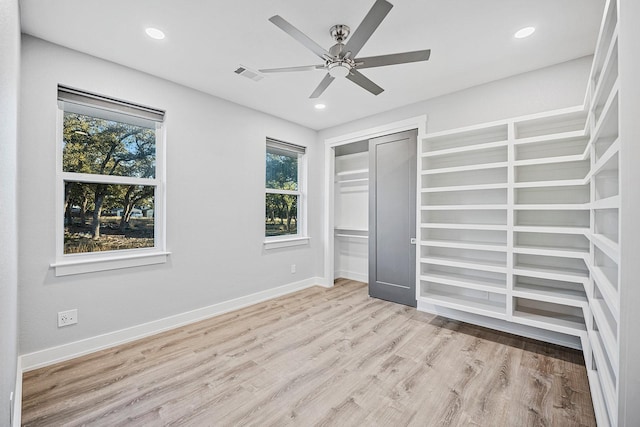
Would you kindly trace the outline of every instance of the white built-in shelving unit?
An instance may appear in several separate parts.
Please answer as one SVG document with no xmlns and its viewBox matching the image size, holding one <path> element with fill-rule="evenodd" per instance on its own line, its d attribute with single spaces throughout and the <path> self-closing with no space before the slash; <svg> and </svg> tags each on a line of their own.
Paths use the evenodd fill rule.
<svg viewBox="0 0 640 427">
<path fill-rule="evenodd" d="M 619 136 L 618 9 L 616 0 L 609 0 L 606 5 L 585 105 L 566 109 L 429 134 L 420 141 L 420 198 L 419 217 L 420 255 L 418 261 L 417 297 L 419 309 L 580 349 L 584 352 L 598 426 L 617 426 L 620 371 L 620 211 L 620 158 L 625 150 Z"/>
<path fill-rule="evenodd" d="M 618 425 L 619 355 L 620 299 L 620 196 L 620 159 L 624 145 L 619 137 L 618 25 L 618 4 L 616 0 L 607 2 L 588 87 L 588 127 L 590 135 L 590 230 L 589 234 L 590 248 L 588 263 L 590 274 L 587 291 L 592 316 L 587 324 L 590 348 L 585 355 L 594 404 L 599 425 Z"/>
<path fill-rule="evenodd" d="M 334 239 L 334 276 L 367 282 L 368 278 L 368 206 L 369 176 L 368 170 L 369 162 L 368 151 L 336 156 L 335 160 L 334 219 L 335 217 Z"/>
<path fill-rule="evenodd" d="M 589 160 L 588 137 L 585 131 L 586 113 L 582 107 L 569 109 L 430 134 L 421 141 L 420 250 L 418 295 L 419 307 L 451 316 L 452 310 L 494 318 L 528 327 L 519 331 L 525 334 L 533 328 L 547 330 L 533 335 L 578 348 L 587 332 L 588 302 L 585 289 L 589 276 L 586 260 L 589 254 Z"/>
</svg>

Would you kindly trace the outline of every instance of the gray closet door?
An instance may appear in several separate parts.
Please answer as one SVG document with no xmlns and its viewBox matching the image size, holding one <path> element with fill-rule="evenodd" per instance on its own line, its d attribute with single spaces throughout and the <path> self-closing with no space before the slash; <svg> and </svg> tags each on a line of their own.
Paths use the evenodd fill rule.
<svg viewBox="0 0 640 427">
<path fill-rule="evenodd" d="M 369 140 L 370 177 L 369 218 L 369 296 L 411 306 L 416 306 L 416 247 L 415 243 L 416 215 L 417 131 L 413 130 Z"/>
</svg>

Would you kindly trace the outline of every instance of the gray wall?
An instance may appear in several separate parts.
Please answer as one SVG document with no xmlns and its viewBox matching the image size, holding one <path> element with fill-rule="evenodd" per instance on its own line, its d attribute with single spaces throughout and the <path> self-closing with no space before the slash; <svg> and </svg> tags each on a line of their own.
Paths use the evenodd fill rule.
<svg viewBox="0 0 640 427">
<path fill-rule="evenodd" d="M 21 140 L 19 181 L 20 243 L 19 253 L 20 313 L 20 352 L 24 354 L 141 324 L 316 276 L 319 271 L 315 261 L 321 253 L 321 164 L 317 163 L 316 132 L 294 124 L 146 74 L 27 36 L 23 36 L 21 95 Z M 57 83 L 166 110 L 167 172 L 167 247 L 172 254 L 166 264 L 56 278 L 49 265 L 55 260 L 55 215 L 55 187 L 56 111 Z M 309 146 L 309 223 L 310 245 L 264 252 L 264 218 L 265 136 Z M 57 329 L 57 311 L 78 308 L 79 324 Z M 290 264 L 296 264 L 297 274 L 290 274 Z"/>
<path fill-rule="evenodd" d="M 9 425 L 9 397 L 15 386 L 17 354 L 17 232 L 16 191 L 18 131 L 18 96 L 20 65 L 20 38 L 18 0 L 0 0 L 0 180 L 0 390 L 0 425 Z"/>
</svg>

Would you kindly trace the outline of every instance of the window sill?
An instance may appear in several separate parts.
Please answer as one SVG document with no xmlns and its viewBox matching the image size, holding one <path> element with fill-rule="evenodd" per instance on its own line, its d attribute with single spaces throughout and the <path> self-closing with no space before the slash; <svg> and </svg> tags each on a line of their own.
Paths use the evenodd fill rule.
<svg viewBox="0 0 640 427">
<path fill-rule="evenodd" d="M 282 248 L 297 246 L 308 245 L 310 238 L 297 236 L 297 237 L 284 238 L 270 239 L 264 241 L 264 249 L 266 250 Z"/>
<path fill-rule="evenodd" d="M 51 264 L 55 271 L 55 276 L 63 276 L 118 269 L 156 264 L 165 263 L 170 252 L 149 252 L 144 253 L 110 256 L 99 256 L 88 258 L 59 261 Z"/>
</svg>

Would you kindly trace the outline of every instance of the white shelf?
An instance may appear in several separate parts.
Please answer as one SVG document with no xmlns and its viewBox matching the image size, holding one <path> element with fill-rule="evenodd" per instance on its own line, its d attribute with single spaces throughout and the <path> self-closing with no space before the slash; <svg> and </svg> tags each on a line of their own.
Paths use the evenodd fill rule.
<svg viewBox="0 0 640 427">
<path fill-rule="evenodd" d="M 596 141 L 603 136 L 607 136 L 609 134 L 605 131 L 610 130 L 605 126 L 607 126 L 610 114 L 614 113 L 618 116 L 618 107 L 617 102 L 613 102 L 617 99 L 619 85 L 617 80 L 616 81 L 604 107 L 596 124 L 595 129 L 592 135 L 592 141 Z M 615 125 L 617 132 L 617 119 Z"/>
<path fill-rule="evenodd" d="M 593 201 L 591 204 L 592 209 L 615 209 L 620 207 L 620 196 L 618 195 L 617 195 Z"/>
<path fill-rule="evenodd" d="M 567 258 L 573 258 L 586 260 L 589 254 L 589 249 L 566 248 L 548 247 L 536 246 L 518 245 L 513 248 L 513 253 L 518 254 L 536 255 L 545 256 L 555 256 Z"/>
<path fill-rule="evenodd" d="M 500 204 L 496 204 L 480 205 L 476 204 L 474 205 L 424 205 L 419 208 L 423 211 L 430 211 L 453 210 L 506 210 L 508 205 Z"/>
<path fill-rule="evenodd" d="M 617 394 L 615 390 L 615 381 L 608 372 L 606 356 L 602 348 L 602 344 L 598 339 L 594 331 L 589 331 L 589 336 L 592 350 L 596 359 L 596 363 L 598 367 L 597 375 L 598 375 L 603 392 L 605 403 L 609 410 L 609 411 L 617 409 L 615 403 Z"/>
<path fill-rule="evenodd" d="M 346 176 L 346 177 L 354 175 L 364 174 L 368 174 L 369 170 L 367 169 L 358 169 L 356 170 L 352 170 L 344 171 L 336 173 L 337 178 L 338 177 L 342 177 Z"/>
<path fill-rule="evenodd" d="M 583 321 L 575 316 L 563 315 L 551 312 L 531 309 L 527 307 L 522 307 L 518 310 L 515 310 L 512 317 L 514 322 L 527 325 L 572 335 L 581 336 L 586 332 L 586 327 Z"/>
<path fill-rule="evenodd" d="M 517 275 L 527 276 L 553 280 L 557 280 L 564 281 L 581 283 L 586 284 L 589 276 L 587 272 L 580 270 L 568 268 L 557 268 L 545 266 L 546 267 L 524 264 L 519 264 L 514 266 L 513 273 Z"/>
<path fill-rule="evenodd" d="M 504 168 L 508 167 L 508 162 L 495 162 L 493 163 L 474 164 L 472 165 L 451 167 L 435 168 L 424 170 L 420 173 L 423 175 L 441 174 L 446 173 L 456 172 L 475 171 L 479 170 L 488 169 Z"/>
<path fill-rule="evenodd" d="M 597 371 L 592 369 L 587 369 L 587 373 L 590 391 L 591 391 L 592 400 L 597 426 L 611 426 L 611 422 L 608 416 L 606 406 L 607 405 L 604 399 L 604 392 Z"/>
<path fill-rule="evenodd" d="M 609 309 L 617 320 L 619 317 L 619 295 L 616 288 L 608 278 L 604 271 L 603 267 L 596 266 L 588 264 L 588 266 L 593 277 L 594 282 L 607 305 Z"/>
<path fill-rule="evenodd" d="M 506 286 L 505 282 L 486 278 L 462 274 L 446 273 L 446 274 L 438 272 L 438 273 L 429 272 L 420 275 L 420 280 L 443 284 L 451 286 L 455 286 L 464 288 L 495 293 L 506 294 Z"/>
<path fill-rule="evenodd" d="M 604 88 L 604 84 L 612 70 L 612 65 L 616 65 L 611 61 L 614 56 L 617 56 L 617 51 L 618 31 L 616 26 L 613 33 L 611 41 L 607 49 L 607 52 L 602 65 L 597 84 L 593 92 L 592 105 L 598 105 L 603 97 L 608 96 L 608 93 L 603 92 Z"/>
<path fill-rule="evenodd" d="M 620 141 L 618 137 L 607 149 L 597 160 L 595 164 L 592 168 L 589 177 L 590 178 L 602 171 L 608 164 L 611 159 L 619 152 L 620 148 Z"/>
<path fill-rule="evenodd" d="M 421 263 L 453 267 L 473 269 L 477 270 L 501 273 L 506 273 L 507 271 L 506 265 L 489 261 L 483 261 L 460 258 L 455 259 L 451 258 L 447 258 L 429 256 L 420 258 Z"/>
<path fill-rule="evenodd" d="M 499 141 L 497 142 L 493 142 L 478 144 L 471 145 L 439 150 L 427 151 L 421 154 L 423 158 L 433 157 L 466 152 L 483 150 L 493 148 L 502 147 L 508 145 L 508 141 Z"/>
<path fill-rule="evenodd" d="M 431 292 L 417 298 L 420 301 L 449 308 L 496 318 L 506 318 L 506 309 L 505 305 L 498 302 L 477 298 L 469 297 L 451 293 L 441 292 Z"/>
<path fill-rule="evenodd" d="M 529 284 L 515 284 L 512 296 L 534 300 L 548 302 L 557 304 L 585 308 L 588 304 L 588 300 L 584 291 L 578 291 L 569 289 L 551 288 L 546 286 Z"/>
<path fill-rule="evenodd" d="M 587 235 L 589 232 L 589 228 L 583 227 L 571 227 L 549 226 L 514 226 L 513 229 L 514 232 L 526 232 L 539 233 L 562 234 Z"/>
<path fill-rule="evenodd" d="M 620 253 L 619 248 L 619 244 L 602 234 L 595 234 L 593 233 L 589 235 L 590 240 L 603 252 L 616 263 L 620 262 L 619 261 L 619 255 Z"/>
<path fill-rule="evenodd" d="M 461 249 L 482 250 L 487 251 L 506 252 L 506 245 L 495 244 L 474 242 L 474 243 L 454 241 L 440 240 L 423 240 L 420 242 L 420 246 L 433 247 L 454 248 Z"/>
<path fill-rule="evenodd" d="M 592 313 L 598 325 L 600 337 L 609 357 L 609 360 L 614 370 L 617 372 L 619 363 L 619 356 L 617 340 L 614 335 L 604 313 L 605 308 L 603 308 L 604 301 L 597 299 L 593 299 L 590 304 Z"/>
<path fill-rule="evenodd" d="M 589 210 L 591 204 L 585 203 L 578 203 L 574 204 L 514 204 L 514 210 Z"/>
<path fill-rule="evenodd" d="M 506 189 L 509 185 L 506 183 L 497 183 L 495 184 L 482 184 L 468 185 L 450 186 L 442 187 L 424 188 L 420 191 L 423 193 L 450 192 L 457 191 L 474 191 L 496 189 Z"/>
<path fill-rule="evenodd" d="M 515 167 L 523 166 L 540 165 L 571 162 L 581 161 L 585 160 L 585 154 L 578 154 L 576 155 L 570 155 L 553 157 L 532 159 L 522 160 L 518 160 L 513 163 Z"/>
<path fill-rule="evenodd" d="M 422 223 L 419 227 L 426 229 L 446 229 L 469 230 L 477 230 L 500 231 L 507 231 L 507 225 L 491 224 L 474 224 L 452 223 Z"/>
<path fill-rule="evenodd" d="M 589 181 L 586 179 L 571 179 L 567 180 L 540 181 L 530 182 L 517 182 L 513 184 L 513 188 L 535 188 L 554 187 L 577 186 L 586 185 Z"/>
<path fill-rule="evenodd" d="M 562 140 L 566 140 L 578 138 L 586 136 L 585 129 L 581 130 L 578 130 L 551 134 L 531 137 L 522 138 L 518 138 L 513 141 L 513 145 L 519 145 L 530 144 Z"/>
<path fill-rule="evenodd" d="M 335 181 L 336 183 L 341 184 L 350 183 L 363 182 L 367 182 L 370 180 L 367 178 L 356 178 L 358 179 L 353 179 L 339 180 Z"/>
</svg>

